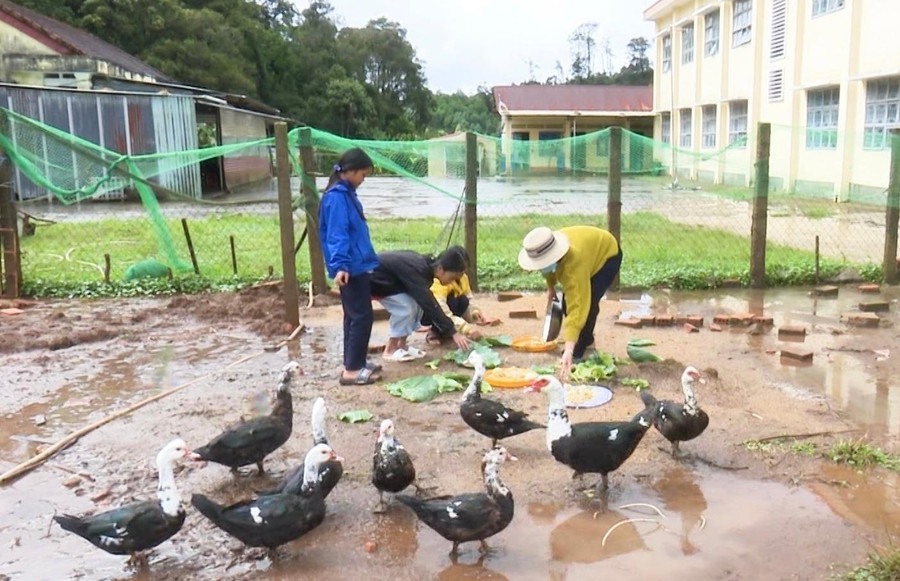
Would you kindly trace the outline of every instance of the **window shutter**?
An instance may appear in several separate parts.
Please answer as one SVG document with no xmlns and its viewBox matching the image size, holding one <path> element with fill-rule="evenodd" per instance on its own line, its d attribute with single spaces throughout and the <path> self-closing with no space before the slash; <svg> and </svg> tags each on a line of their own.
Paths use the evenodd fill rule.
<svg viewBox="0 0 900 581">
<path fill-rule="evenodd" d="M 772 16 L 771 31 L 770 60 L 772 60 L 784 57 L 785 51 L 786 18 L 787 6 L 786 0 L 772 0 Z"/>
<path fill-rule="evenodd" d="M 769 72 L 768 100 L 771 102 L 783 100 L 784 86 L 784 69 L 774 69 Z"/>
</svg>

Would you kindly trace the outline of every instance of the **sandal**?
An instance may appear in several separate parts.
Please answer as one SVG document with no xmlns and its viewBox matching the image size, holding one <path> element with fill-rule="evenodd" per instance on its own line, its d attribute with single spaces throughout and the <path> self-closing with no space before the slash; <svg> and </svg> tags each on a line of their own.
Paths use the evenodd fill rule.
<svg viewBox="0 0 900 581">
<path fill-rule="evenodd" d="M 441 336 L 435 333 L 429 333 L 426 339 L 426 343 L 432 346 L 438 346 L 442 344 L 442 340 Z"/>
<path fill-rule="evenodd" d="M 375 373 L 379 372 L 383 370 L 383 366 L 379 364 L 375 363 L 371 361 L 366 361 L 365 367 Z"/>
<path fill-rule="evenodd" d="M 408 346 L 407 349 L 408 353 L 417 359 L 423 358 L 428 354 L 424 351 L 419 349 L 412 346 Z"/>
<path fill-rule="evenodd" d="M 412 361 L 417 358 L 407 350 L 402 348 L 395 351 L 390 355 L 382 357 L 385 361 L 396 362 L 405 362 Z"/>
<path fill-rule="evenodd" d="M 342 374 L 339 379 L 340 385 L 369 385 L 373 384 L 381 379 L 380 375 L 375 377 L 376 373 L 367 367 L 363 367 L 358 372 L 356 377 L 351 379 L 347 379 Z"/>
</svg>

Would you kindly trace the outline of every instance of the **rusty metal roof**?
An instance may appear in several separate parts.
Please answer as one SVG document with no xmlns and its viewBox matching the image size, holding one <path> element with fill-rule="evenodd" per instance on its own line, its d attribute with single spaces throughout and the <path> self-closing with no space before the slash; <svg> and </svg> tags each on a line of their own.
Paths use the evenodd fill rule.
<svg viewBox="0 0 900 581">
<path fill-rule="evenodd" d="M 522 114 L 530 111 L 551 112 L 565 112 L 596 113 L 600 112 L 621 113 L 648 113 L 653 111 L 653 95 L 652 86 L 596 85 L 514 85 L 493 87 L 495 106 L 501 114 L 505 111 Z"/>
<path fill-rule="evenodd" d="M 72 53 L 91 57 L 111 63 L 131 72 L 152 77 L 159 80 L 171 80 L 168 76 L 128 53 L 106 42 L 87 32 L 6 0 L 0 0 L 0 13 L 7 15 L 32 28 L 59 44 L 69 49 Z"/>
</svg>

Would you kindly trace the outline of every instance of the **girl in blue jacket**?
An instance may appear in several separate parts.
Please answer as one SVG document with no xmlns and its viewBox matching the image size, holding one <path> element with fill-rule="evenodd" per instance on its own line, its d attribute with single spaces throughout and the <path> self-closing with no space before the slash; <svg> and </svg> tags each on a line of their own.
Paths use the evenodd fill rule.
<svg viewBox="0 0 900 581">
<path fill-rule="evenodd" d="M 366 361 L 367 350 L 373 323 L 370 280 L 371 273 L 379 263 L 372 245 L 366 220 L 356 190 L 363 182 L 373 166 L 371 158 L 360 148 L 353 148 L 346 151 L 335 165 L 326 190 L 322 197 L 319 210 L 319 233 L 328 275 L 340 290 L 343 312 L 343 371 L 340 378 L 340 385 L 367 385 L 379 380 L 381 367 Z"/>
</svg>

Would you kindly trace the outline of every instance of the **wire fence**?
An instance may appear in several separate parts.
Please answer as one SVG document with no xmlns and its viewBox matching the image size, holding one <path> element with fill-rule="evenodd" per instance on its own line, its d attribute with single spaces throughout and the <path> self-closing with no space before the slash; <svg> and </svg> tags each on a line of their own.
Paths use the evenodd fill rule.
<svg viewBox="0 0 900 581">
<path fill-rule="evenodd" d="M 124 155 L 31 118 L 2 109 L 0 113 L 0 142 L 13 164 L 5 180 L 17 201 L 23 290 L 29 294 L 53 295 L 90 287 L 102 294 L 121 281 L 154 271 L 148 260 L 170 269 L 174 279 L 198 280 L 219 286 L 281 276 L 281 242 L 273 139 L 160 153 Z M 477 135 L 469 155 L 469 171 L 477 171 L 477 265 L 482 289 L 540 288 L 541 280 L 520 270 L 515 259 L 525 233 L 538 225 L 557 227 L 579 223 L 608 227 L 610 194 L 621 200 L 622 285 L 702 288 L 749 283 L 754 192 L 750 185 L 755 162 L 745 140 L 719 150 L 693 151 L 622 130 L 620 163 L 621 189 L 611 185 L 611 130 L 565 139 L 522 141 Z M 347 147 L 363 146 L 375 160 L 376 171 L 359 190 L 377 251 L 402 248 L 434 253 L 451 243 L 465 243 L 467 149 L 465 133 L 417 142 L 352 141 L 313 129 L 289 133 L 295 241 L 307 240 L 303 229 L 316 227 L 315 216 L 305 213 L 300 183 L 317 192 L 323 189 L 331 166 Z M 766 281 L 771 284 L 811 283 L 817 272 L 826 279 L 851 266 L 866 279 L 880 278 L 886 231 L 885 207 L 888 173 L 882 184 L 836 204 L 833 184 L 804 185 L 787 194 L 776 176 L 768 202 Z M 228 192 L 207 191 L 204 166 L 261 177 Z M 791 128 L 773 128 L 772 172 L 780 171 L 777 145 L 798 138 Z M 311 279 L 308 243 L 296 250 L 297 277 L 303 284 Z M 300 144 L 311 146 L 313 160 L 301 169 Z M 200 176 L 199 187 L 181 188 L 187 175 Z M 24 191 L 39 193 L 22 200 Z"/>
</svg>

